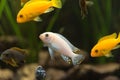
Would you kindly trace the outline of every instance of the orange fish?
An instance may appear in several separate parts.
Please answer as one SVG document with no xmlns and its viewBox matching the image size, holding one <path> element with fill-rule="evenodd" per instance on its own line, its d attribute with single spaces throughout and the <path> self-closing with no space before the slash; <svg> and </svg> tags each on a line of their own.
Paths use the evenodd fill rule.
<svg viewBox="0 0 120 80">
<path fill-rule="evenodd" d="M 112 34 L 101 38 L 96 45 L 92 48 L 91 52 L 91 56 L 94 57 L 99 57 L 103 56 L 110 57 L 112 56 L 111 51 L 112 50 L 119 48 L 120 48 L 120 34 L 119 32 L 118 37 L 116 33 L 114 33 Z"/>
<path fill-rule="evenodd" d="M 61 1 L 59 0 L 50 0 L 52 1 L 46 0 L 31 0 L 27 2 L 19 12 L 17 16 L 17 21 L 18 23 L 22 23 L 27 22 L 32 20 L 37 21 L 41 21 L 41 18 L 39 16 L 42 14 L 50 12 L 54 10 L 54 8 L 52 7 L 61 8 L 62 6 Z"/>
</svg>

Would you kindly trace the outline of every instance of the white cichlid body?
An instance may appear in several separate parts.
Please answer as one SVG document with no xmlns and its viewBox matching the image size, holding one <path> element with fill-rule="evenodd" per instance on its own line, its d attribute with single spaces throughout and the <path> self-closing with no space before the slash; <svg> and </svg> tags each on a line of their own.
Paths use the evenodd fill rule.
<svg viewBox="0 0 120 80">
<path fill-rule="evenodd" d="M 71 58 L 74 65 L 76 65 L 83 56 L 81 55 L 80 55 L 73 53 L 71 46 L 72 48 L 72 44 L 70 44 L 67 42 L 61 37 L 59 36 L 61 35 L 51 32 L 46 32 L 41 34 L 40 34 L 39 38 L 40 38 L 49 49 L 49 51 L 52 59 L 53 57 L 53 51 L 55 51 L 61 54 L 62 55 L 67 56 Z"/>
</svg>

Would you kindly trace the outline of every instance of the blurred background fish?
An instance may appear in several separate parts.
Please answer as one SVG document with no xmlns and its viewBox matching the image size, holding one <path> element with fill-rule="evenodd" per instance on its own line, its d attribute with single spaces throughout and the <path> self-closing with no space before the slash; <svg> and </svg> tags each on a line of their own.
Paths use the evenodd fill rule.
<svg viewBox="0 0 120 80">
<path fill-rule="evenodd" d="M 79 4 L 81 9 L 81 15 L 83 19 L 88 13 L 87 8 L 87 6 L 92 6 L 94 3 L 91 1 L 83 0 L 79 0 Z"/>
<path fill-rule="evenodd" d="M 36 70 L 35 75 L 36 80 L 45 80 L 46 78 L 46 72 L 43 68 L 42 66 L 38 66 Z"/>
<path fill-rule="evenodd" d="M 25 58 L 28 54 L 27 50 L 18 48 L 17 47 L 13 47 L 9 49 L 8 49 L 3 52 L 2 53 L 0 57 L 0 61 L 1 60 L 6 63 L 9 64 L 14 67 L 18 67 L 24 65 L 25 61 Z"/>
</svg>

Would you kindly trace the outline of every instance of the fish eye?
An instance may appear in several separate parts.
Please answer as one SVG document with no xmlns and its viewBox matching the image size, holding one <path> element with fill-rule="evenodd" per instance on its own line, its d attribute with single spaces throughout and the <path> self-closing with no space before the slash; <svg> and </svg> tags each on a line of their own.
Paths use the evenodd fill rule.
<svg viewBox="0 0 120 80">
<path fill-rule="evenodd" d="M 5 54 L 6 57 L 9 57 L 9 54 Z"/>
<path fill-rule="evenodd" d="M 23 15 L 18 16 L 21 18 L 23 18 Z"/>
<path fill-rule="evenodd" d="M 46 34 L 45 33 L 45 37 L 48 37 L 50 35 Z"/>
<path fill-rule="evenodd" d="M 95 53 L 98 53 L 98 50 L 95 50 Z"/>
</svg>

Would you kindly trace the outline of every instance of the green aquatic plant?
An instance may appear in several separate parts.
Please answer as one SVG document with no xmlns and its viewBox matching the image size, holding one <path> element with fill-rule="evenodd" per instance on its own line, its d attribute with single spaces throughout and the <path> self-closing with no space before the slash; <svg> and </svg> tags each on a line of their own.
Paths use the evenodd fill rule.
<svg viewBox="0 0 120 80">
<path fill-rule="evenodd" d="M 95 0 L 93 0 L 94 2 L 94 14 L 92 11 L 92 15 L 94 15 L 93 18 L 93 23 L 94 21 L 93 25 L 94 23 L 93 27 L 94 26 L 93 30 L 95 28 L 94 32 L 95 31 L 94 35 L 95 33 L 96 40 L 97 40 L 102 36 L 109 33 L 110 32 L 111 18 L 112 17 L 111 14 L 112 13 L 111 10 L 112 1 L 111 0 L 101 1 L 100 2 Z M 100 57 L 102 58 L 98 58 L 98 62 L 100 63 L 104 63 L 107 62 L 105 57 Z M 100 6 L 101 5 L 103 6 Z"/>
<path fill-rule="evenodd" d="M 97 0 L 90 0 L 93 1 L 94 4 L 92 6 L 88 6 L 87 8 L 88 12 L 87 16 L 83 19 L 81 18 L 80 13 L 80 9 L 77 5 L 75 8 L 73 8 L 75 15 L 76 13 L 77 18 L 80 22 L 82 26 L 83 26 L 85 27 L 81 27 L 81 31 L 82 29 L 81 34 L 82 32 L 84 37 L 85 36 L 83 43 L 84 43 L 84 47 L 90 51 L 91 51 L 92 48 L 96 43 L 98 39 L 106 34 L 110 33 L 110 30 L 112 18 L 112 1 L 110 0 L 101 1 Z M 107 62 L 106 58 L 104 57 L 100 57 L 102 58 L 97 58 L 95 62 L 96 64 L 96 62 L 99 63 L 103 63 Z M 73 3 L 74 7 L 76 3 Z M 91 41 L 93 40 L 94 42 Z M 93 38 L 90 38 L 91 37 Z M 91 43 L 93 44 L 90 44 Z"/>
<path fill-rule="evenodd" d="M 6 4 L 6 0 L 1 0 L 0 7 L 0 19 L 2 15 L 2 13 Z"/>
<path fill-rule="evenodd" d="M 110 33 L 111 33 L 112 12 L 112 0 L 91 0 L 94 4 L 91 6 L 89 7 L 88 5 L 88 12 L 87 16 L 83 19 L 82 20 L 81 13 L 81 12 L 79 4 L 79 0 L 62 0 L 63 5 L 62 9 L 59 10 L 57 9 L 50 13 L 41 16 L 43 20 L 42 22 L 35 22 L 31 21 L 26 23 L 20 24 L 19 25 L 16 21 L 16 16 L 18 12 L 22 7 L 20 5 L 20 0 L 0 0 L 0 18 L 1 22 L 0 27 L 0 35 L 15 35 L 21 42 L 20 47 L 30 49 L 30 57 L 28 57 L 28 62 L 32 62 L 37 61 L 37 58 L 36 58 L 40 49 L 42 49 L 43 45 L 41 41 L 39 40 L 38 36 L 43 32 L 47 31 L 51 31 L 58 32 L 61 27 L 65 28 L 64 29 L 63 33 L 68 37 L 71 36 L 76 38 L 72 38 L 71 41 L 75 41 L 76 46 L 78 43 L 80 46 L 81 47 L 89 52 L 88 56 L 90 53 L 90 51 L 95 44 L 99 38 Z M 95 63 L 103 63 L 107 62 L 107 59 L 103 57 L 101 58 L 99 58 L 95 59 Z M 81 43 L 79 42 L 77 42 L 77 40 L 81 41 Z M 75 34 L 80 34 L 78 35 Z M 25 39 L 25 43 L 24 41 Z M 112 59 L 111 60 L 112 62 Z"/>
</svg>

